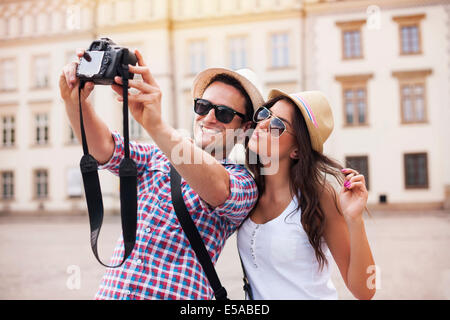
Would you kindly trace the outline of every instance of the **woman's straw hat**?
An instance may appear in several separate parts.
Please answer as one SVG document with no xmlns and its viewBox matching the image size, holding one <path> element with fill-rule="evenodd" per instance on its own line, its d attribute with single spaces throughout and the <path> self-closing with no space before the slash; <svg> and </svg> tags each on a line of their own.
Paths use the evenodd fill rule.
<svg viewBox="0 0 450 320">
<path fill-rule="evenodd" d="M 291 94 L 287 94 L 277 89 L 272 89 L 269 93 L 268 100 L 280 96 L 288 97 L 300 110 L 305 120 L 309 132 L 312 148 L 316 151 L 322 153 L 323 151 L 323 145 L 332 132 L 334 126 L 334 122 L 331 108 L 327 99 L 323 93 L 319 91 L 307 91 Z"/>
</svg>

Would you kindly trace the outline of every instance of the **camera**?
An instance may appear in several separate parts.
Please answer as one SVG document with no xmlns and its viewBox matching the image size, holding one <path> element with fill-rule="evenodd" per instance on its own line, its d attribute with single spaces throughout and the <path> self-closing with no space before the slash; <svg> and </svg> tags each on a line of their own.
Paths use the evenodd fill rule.
<svg viewBox="0 0 450 320">
<path fill-rule="evenodd" d="M 110 38 L 102 38 L 92 42 L 89 48 L 81 59 L 76 72 L 77 77 L 82 81 L 91 81 L 96 84 L 105 85 L 110 85 L 114 83 L 114 76 L 123 76 L 123 69 L 122 65 L 136 65 L 137 61 L 136 55 L 128 50 L 127 48 L 116 45 Z M 128 74 L 128 79 L 133 79 L 134 74 L 130 72 Z"/>
</svg>

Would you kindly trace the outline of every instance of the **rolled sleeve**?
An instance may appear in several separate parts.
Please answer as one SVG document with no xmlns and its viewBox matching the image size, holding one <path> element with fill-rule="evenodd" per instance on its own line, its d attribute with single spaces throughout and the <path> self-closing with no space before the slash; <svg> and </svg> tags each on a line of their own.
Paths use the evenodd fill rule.
<svg viewBox="0 0 450 320">
<path fill-rule="evenodd" d="M 245 167 L 241 165 L 236 165 L 224 165 L 225 169 L 228 171 L 230 180 L 229 181 L 230 192 L 229 196 L 223 204 L 214 208 L 213 212 L 220 216 L 225 217 L 237 225 L 241 223 L 250 212 L 256 203 L 258 196 L 258 190 L 254 179 Z"/>
<path fill-rule="evenodd" d="M 129 144 L 130 154 L 130 158 L 134 160 L 137 166 L 138 176 L 144 173 L 149 166 L 155 152 L 156 146 L 153 144 L 143 144 L 130 141 Z M 109 161 L 104 164 L 98 166 L 99 171 L 105 169 L 113 173 L 114 175 L 119 176 L 119 171 L 120 163 L 125 156 L 124 149 L 124 139 L 117 131 L 113 131 L 112 135 L 115 145 L 113 154 Z"/>
</svg>

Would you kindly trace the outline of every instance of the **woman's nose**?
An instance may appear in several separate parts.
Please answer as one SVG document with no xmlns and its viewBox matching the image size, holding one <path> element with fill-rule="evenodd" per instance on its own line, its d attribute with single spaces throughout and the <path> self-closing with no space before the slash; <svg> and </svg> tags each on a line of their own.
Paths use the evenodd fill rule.
<svg viewBox="0 0 450 320">
<path fill-rule="evenodd" d="M 257 127 L 262 130 L 266 130 L 267 131 L 269 127 L 270 122 L 270 118 L 268 119 L 266 119 L 258 123 Z"/>
</svg>

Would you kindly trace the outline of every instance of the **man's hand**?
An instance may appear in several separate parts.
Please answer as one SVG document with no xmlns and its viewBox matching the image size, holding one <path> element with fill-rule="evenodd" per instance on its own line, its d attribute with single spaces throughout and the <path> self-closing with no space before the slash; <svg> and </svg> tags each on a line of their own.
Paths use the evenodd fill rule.
<svg viewBox="0 0 450 320">
<path fill-rule="evenodd" d="M 162 120 L 161 109 L 161 90 L 152 75 L 149 69 L 145 64 L 141 54 L 138 50 L 134 50 L 138 61 L 138 66 L 129 65 L 129 70 L 131 73 L 140 74 L 143 80 L 129 80 L 129 87 L 137 89 L 137 93 L 128 93 L 128 105 L 131 113 L 135 120 L 145 128 L 153 128 L 161 124 Z M 123 97 L 122 78 L 117 76 L 114 81 L 120 85 L 112 85 L 112 89 L 119 94 L 118 100 L 123 102 Z"/>
<path fill-rule="evenodd" d="M 78 49 L 77 52 L 78 61 L 71 62 L 64 67 L 60 76 L 59 82 L 60 92 L 62 99 L 68 104 L 74 106 L 78 106 L 78 92 L 79 80 L 76 76 L 76 70 L 80 59 L 84 53 L 84 49 Z M 81 102 L 83 103 L 88 97 L 94 88 L 94 82 L 87 82 L 81 92 Z"/>
</svg>

